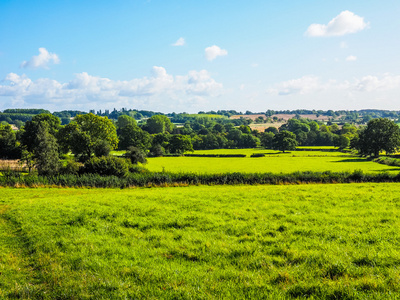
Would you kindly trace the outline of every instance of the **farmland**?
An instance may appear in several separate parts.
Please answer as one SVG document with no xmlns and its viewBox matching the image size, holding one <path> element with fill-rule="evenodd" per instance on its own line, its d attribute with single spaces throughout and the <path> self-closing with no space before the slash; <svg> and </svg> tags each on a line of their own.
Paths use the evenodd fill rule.
<svg viewBox="0 0 400 300">
<path fill-rule="evenodd" d="M 149 158 L 148 162 L 145 166 L 148 170 L 160 172 L 164 170 L 170 172 L 181 172 L 212 173 L 237 172 L 252 173 L 256 172 L 291 173 L 297 171 L 310 171 L 321 172 L 326 171 L 339 172 L 359 170 L 369 173 L 374 173 L 386 171 L 399 171 L 399 168 L 375 163 L 364 158 L 352 156 L 351 154 L 339 152 L 311 151 L 293 151 L 285 153 L 262 149 L 220 149 L 216 150 L 209 150 L 195 151 L 196 154 L 246 154 L 245 158 L 222 158 L 200 157 L 165 157 Z M 260 153 L 265 154 L 265 157 L 249 157 L 254 153 Z"/>
<path fill-rule="evenodd" d="M 22 189 L 2 188 L 0 203 L 0 298 L 83 299 L 166 298 L 260 298 L 267 299 L 307 297 L 338 299 L 392 299 L 399 291 L 399 237 L 400 213 L 399 202 L 400 186 L 396 184 L 338 184 L 334 185 L 268 186 L 198 186 L 179 188 L 127 189 Z"/>
</svg>

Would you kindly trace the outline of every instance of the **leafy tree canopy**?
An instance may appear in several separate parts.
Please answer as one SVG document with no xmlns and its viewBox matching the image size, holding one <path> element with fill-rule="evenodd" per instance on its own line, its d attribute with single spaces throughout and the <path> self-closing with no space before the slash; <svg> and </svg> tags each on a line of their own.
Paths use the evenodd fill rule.
<svg viewBox="0 0 400 300">
<path fill-rule="evenodd" d="M 384 118 L 380 118 L 376 119 L 373 119 L 369 121 L 366 128 L 360 132 L 359 139 L 355 146 L 359 150 L 360 154 L 365 155 L 370 155 L 372 154 L 377 157 L 381 151 L 385 151 L 387 153 L 393 153 L 397 151 L 400 147 L 400 129 L 398 125 L 392 121 L 388 119 Z"/>
</svg>

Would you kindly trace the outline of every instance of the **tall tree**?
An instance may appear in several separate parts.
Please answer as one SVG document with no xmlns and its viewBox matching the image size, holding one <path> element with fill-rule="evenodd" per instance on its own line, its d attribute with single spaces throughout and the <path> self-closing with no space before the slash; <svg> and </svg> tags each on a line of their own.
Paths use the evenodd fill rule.
<svg viewBox="0 0 400 300">
<path fill-rule="evenodd" d="M 274 136 L 273 148 L 277 150 L 284 152 L 287 150 L 295 150 L 297 145 L 296 136 L 294 133 L 284 130 L 283 130 Z"/>
<path fill-rule="evenodd" d="M 7 124 L 7 125 L 0 124 L 0 159 L 3 158 L 16 158 L 20 157 L 20 151 L 18 147 L 17 146 L 16 135 L 14 131 L 12 130 L 11 126 Z"/>
<path fill-rule="evenodd" d="M 377 118 L 369 121 L 366 128 L 360 132 L 358 141 L 355 146 L 358 151 L 363 155 L 369 155 L 373 154 L 376 158 L 382 150 L 388 153 L 393 153 L 397 151 L 400 147 L 400 129 L 398 125 L 394 122 L 388 119 L 384 118 Z"/>
<path fill-rule="evenodd" d="M 163 115 L 154 115 L 148 119 L 146 124 L 143 128 L 151 134 L 163 133 L 167 132 L 171 133 L 173 130 L 174 126 L 171 122 L 169 118 Z"/>
<path fill-rule="evenodd" d="M 151 145 L 151 138 L 149 133 L 143 130 L 137 126 L 131 124 L 127 124 L 127 125 L 117 130 L 118 135 L 119 139 L 119 149 L 127 150 L 127 148 L 132 146 L 145 150 L 149 149 Z"/>
<path fill-rule="evenodd" d="M 36 138 L 38 134 L 40 125 L 47 127 L 48 133 L 55 137 L 58 137 L 58 132 L 61 127 L 61 122 L 59 118 L 51 114 L 47 113 L 42 113 L 44 114 L 39 114 L 34 116 L 31 121 L 27 121 L 23 127 L 21 131 L 21 144 L 25 146 L 28 151 L 32 152 L 35 147 L 36 143 Z"/>
<path fill-rule="evenodd" d="M 60 166 L 57 141 L 55 137 L 49 133 L 49 127 L 46 122 L 39 125 L 37 134 L 36 139 L 36 145 L 34 149 L 34 155 L 36 159 L 36 165 L 39 175 L 52 175 L 57 174 Z"/>
<path fill-rule="evenodd" d="M 95 150 L 101 142 L 102 146 L 106 141 L 113 150 L 118 146 L 118 139 L 115 126 L 109 118 L 98 116 L 90 113 L 83 115 L 77 115 L 74 120 L 74 121 L 64 127 L 60 132 L 60 136 L 62 136 L 62 145 L 69 148 L 76 157 L 82 161 L 85 161 L 95 154 Z"/>
<path fill-rule="evenodd" d="M 169 147 L 170 153 L 177 153 L 182 154 L 187 151 L 192 151 L 193 153 L 193 146 L 190 137 L 182 135 L 176 134 L 178 135 L 172 135 L 169 141 Z"/>
</svg>

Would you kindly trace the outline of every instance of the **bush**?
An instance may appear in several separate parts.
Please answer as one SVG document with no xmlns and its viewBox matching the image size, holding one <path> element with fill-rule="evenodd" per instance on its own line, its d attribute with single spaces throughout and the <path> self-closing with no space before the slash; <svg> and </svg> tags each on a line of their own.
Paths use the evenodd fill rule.
<svg viewBox="0 0 400 300">
<path fill-rule="evenodd" d="M 102 176 L 111 176 L 111 175 L 119 177 L 126 177 L 129 173 L 129 167 L 130 165 L 126 159 L 111 156 L 107 157 L 94 157 L 88 160 L 80 170 L 80 173 L 85 173 L 98 174 Z"/>
<path fill-rule="evenodd" d="M 254 153 L 249 157 L 265 157 L 265 154 L 259 153 Z"/>
<path fill-rule="evenodd" d="M 149 156 L 152 157 L 160 157 L 165 155 L 165 149 L 159 144 L 157 144 L 153 146 L 150 150 Z"/>
<path fill-rule="evenodd" d="M 66 164 L 67 165 L 62 166 L 60 170 L 60 173 L 63 174 L 68 174 L 77 175 L 79 172 L 79 170 L 82 165 L 82 164 L 73 160 L 68 160 Z"/>
<path fill-rule="evenodd" d="M 128 147 L 127 151 L 124 156 L 129 159 L 130 159 L 131 163 L 134 164 L 143 163 L 141 164 L 147 163 L 146 154 L 142 149 L 135 147 L 132 146 Z"/>
<path fill-rule="evenodd" d="M 99 157 L 104 156 L 109 156 L 110 153 L 112 149 L 110 145 L 107 141 L 103 140 L 98 142 L 97 142 L 94 147 L 94 150 L 95 156 Z"/>
</svg>

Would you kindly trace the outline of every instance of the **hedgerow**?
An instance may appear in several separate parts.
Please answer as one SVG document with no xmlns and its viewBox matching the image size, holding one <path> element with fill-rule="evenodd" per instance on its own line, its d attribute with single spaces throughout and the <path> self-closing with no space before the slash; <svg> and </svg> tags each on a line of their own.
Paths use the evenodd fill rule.
<svg viewBox="0 0 400 300">
<path fill-rule="evenodd" d="M 5 176 L 0 176 L 0 186 L 28 187 L 47 186 L 74 187 L 87 187 L 118 188 L 156 186 L 193 185 L 228 185 L 245 184 L 249 185 L 266 184 L 276 185 L 281 184 L 333 183 L 372 182 L 400 182 L 400 174 L 385 173 L 373 174 L 365 173 L 360 170 L 352 172 L 296 172 L 289 174 L 259 173 L 232 173 L 210 174 L 186 173 L 150 172 L 144 172 L 130 173 L 124 177 L 110 176 L 102 176 L 98 174 L 83 174 L 79 175 L 63 174 L 55 176 L 40 176 L 35 174 L 31 175 L 22 176 L 17 173 L 9 173 Z"/>
</svg>

